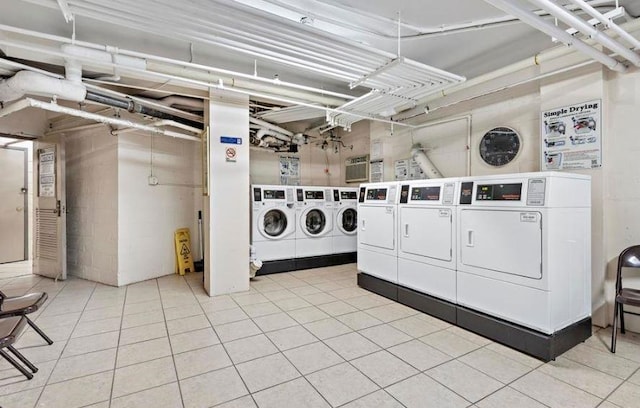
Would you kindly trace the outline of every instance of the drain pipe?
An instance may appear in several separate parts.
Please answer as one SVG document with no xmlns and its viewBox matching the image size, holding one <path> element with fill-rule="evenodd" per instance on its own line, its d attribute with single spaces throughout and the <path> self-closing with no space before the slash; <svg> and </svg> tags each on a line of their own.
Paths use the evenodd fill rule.
<svg viewBox="0 0 640 408">
<path fill-rule="evenodd" d="M 428 157 L 424 151 L 423 147 L 420 144 L 416 144 L 412 147 L 411 152 L 412 158 L 416 161 L 425 174 L 429 179 L 436 178 L 442 178 L 443 176 Z"/>
</svg>

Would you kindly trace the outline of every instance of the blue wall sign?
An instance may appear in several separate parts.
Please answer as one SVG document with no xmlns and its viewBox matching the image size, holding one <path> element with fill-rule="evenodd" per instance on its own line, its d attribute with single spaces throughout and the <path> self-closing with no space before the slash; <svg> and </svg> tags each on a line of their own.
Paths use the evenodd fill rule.
<svg viewBox="0 0 640 408">
<path fill-rule="evenodd" d="M 220 142 L 224 144 L 230 144 L 241 145 L 242 143 L 242 138 L 225 136 L 221 136 L 220 138 Z"/>
</svg>

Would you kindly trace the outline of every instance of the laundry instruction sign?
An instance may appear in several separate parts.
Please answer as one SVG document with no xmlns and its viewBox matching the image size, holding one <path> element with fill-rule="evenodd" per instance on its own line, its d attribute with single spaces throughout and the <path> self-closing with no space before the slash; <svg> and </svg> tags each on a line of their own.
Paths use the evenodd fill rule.
<svg viewBox="0 0 640 408">
<path fill-rule="evenodd" d="M 548 110 L 541 113 L 541 170 L 561 170 L 598 168 L 602 166 L 602 137 L 601 100 L 594 100 L 587 102 Z"/>
</svg>

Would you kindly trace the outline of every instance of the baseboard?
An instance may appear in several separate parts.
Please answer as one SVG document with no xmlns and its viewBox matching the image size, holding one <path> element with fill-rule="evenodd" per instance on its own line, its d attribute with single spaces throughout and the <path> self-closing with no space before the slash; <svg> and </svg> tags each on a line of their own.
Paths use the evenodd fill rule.
<svg viewBox="0 0 640 408">
<path fill-rule="evenodd" d="M 263 267 L 256 272 L 256 276 L 285 272 L 339 265 L 353 263 L 357 262 L 357 252 L 352 253 L 334 254 L 318 256 L 281 260 L 267 261 L 263 262 Z"/>
</svg>

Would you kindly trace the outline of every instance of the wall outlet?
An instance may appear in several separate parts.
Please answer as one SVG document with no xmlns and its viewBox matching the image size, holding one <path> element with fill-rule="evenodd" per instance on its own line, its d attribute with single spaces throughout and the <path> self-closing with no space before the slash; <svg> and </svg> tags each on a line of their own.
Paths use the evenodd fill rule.
<svg viewBox="0 0 640 408">
<path fill-rule="evenodd" d="M 158 178 L 155 176 L 149 176 L 148 179 L 148 184 L 152 186 L 158 185 Z"/>
</svg>

